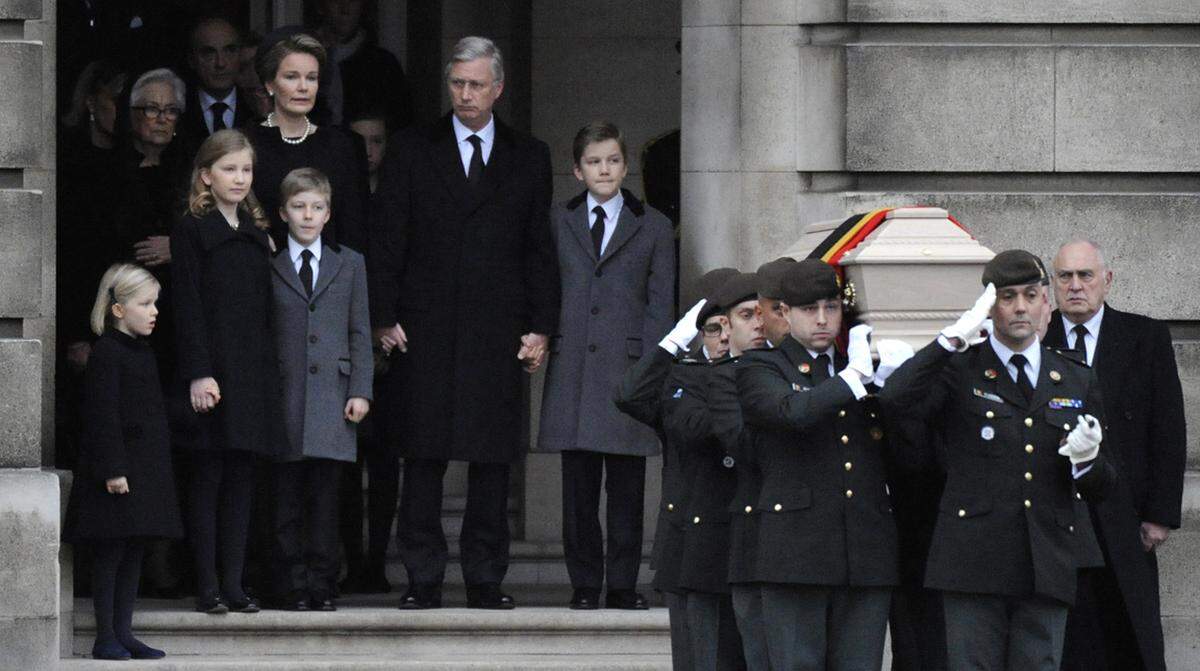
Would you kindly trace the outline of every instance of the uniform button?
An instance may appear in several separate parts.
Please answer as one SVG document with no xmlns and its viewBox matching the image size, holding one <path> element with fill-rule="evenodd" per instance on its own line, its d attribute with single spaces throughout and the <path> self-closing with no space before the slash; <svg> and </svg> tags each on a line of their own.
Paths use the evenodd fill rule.
<svg viewBox="0 0 1200 671">
<path fill-rule="evenodd" d="M 1032 427 L 1033 425 L 1033 419 L 1028 417 L 1024 419 L 1024 423 L 1026 427 Z"/>
<path fill-rule="evenodd" d="M 752 513 L 753 509 L 752 506 L 747 505 L 744 510 L 746 514 Z"/>
<path fill-rule="evenodd" d="M 782 505 L 777 503 L 773 507 L 776 512 L 782 511 Z"/>
<path fill-rule="evenodd" d="M 838 415 L 839 418 L 844 418 L 846 415 L 846 411 L 844 410 L 839 410 Z"/>
<path fill-rule="evenodd" d="M 1077 492 L 1074 497 L 1078 500 L 1082 500 L 1082 498 L 1081 494 Z"/>
<path fill-rule="evenodd" d="M 601 277 L 602 276 L 602 272 L 600 269 L 596 269 L 594 274 L 596 278 L 597 277 Z"/>
<path fill-rule="evenodd" d="M 993 411 L 989 410 L 990 411 L 987 411 L 985 415 L 987 419 L 992 419 L 995 417 L 995 413 Z"/>
<path fill-rule="evenodd" d="M 1026 453 L 1031 454 L 1034 452 L 1034 446 L 1031 444 L 1026 444 L 1025 449 Z"/>
<path fill-rule="evenodd" d="M 673 504 L 669 503 L 667 506 L 667 510 L 669 511 L 673 511 L 674 509 L 674 508 Z"/>
<path fill-rule="evenodd" d="M 695 524 L 699 524 L 700 522 L 701 521 L 699 516 L 695 516 L 697 517 L 694 517 L 693 522 Z"/>
<path fill-rule="evenodd" d="M 853 466 L 852 462 L 847 462 L 843 465 L 846 471 L 851 471 L 853 467 Z"/>
<path fill-rule="evenodd" d="M 1032 504 L 1031 500 L 1026 499 L 1025 501 L 1024 499 L 1024 507 L 1027 509 L 1031 508 Z"/>
<path fill-rule="evenodd" d="M 315 335 L 310 335 L 309 340 L 310 343 L 314 343 L 314 344 L 318 342 L 318 336 L 314 334 Z"/>
<path fill-rule="evenodd" d="M 1064 431 L 1071 431 L 1071 428 L 1069 424 L 1064 424 L 1063 427 Z"/>
<path fill-rule="evenodd" d="M 1026 472 L 1024 475 L 1026 481 L 1032 481 L 1034 475 L 1030 472 Z"/>
<path fill-rule="evenodd" d="M 848 499 L 853 497 L 853 491 L 848 489 L 847 491 L 846 489 L 845 495 Z"/>
<path fill-rule="evenodd" d="M 871 419 L 875 419 L 877 416 L 875 412 L 871 412 L 870 411 L 869 416 Z"/>
<path fill-rule="evenodd" d="M 1073 533 L 1075 529 L 1073 525 L 1069 525 L 1068 527 L 1068 531 L 1072 533 Z"/>
<path fill-rule="evenodd" d="M 597 307 L 592 307 L 591 310 L 591 314 L 594 315 L 598 315 L 600 311 L 601 310 Z"/>
<path fill-rule="evenodd" d="M 319 369 L 318 366 L 314 364 L 314 365 L 310 366 L 309 370 L 311 374 L 317 374 Z"/>
<path fill-rule="evenodd" d="M 315 304 L 310 304 L 309 307 L 309 311 L 311 312 L 315 312 L 316 308 Z"/>
<path fill-rule="evenodd" d="M 840 439 L 843 445 L 844 444 L 848 444 L 849 442 L 849 437 L 846 435 L 842 435 Z"/>
<path fill-rule="evenodd" d="M 589 345 L 588 347 L 588 351 L 591 352 L 595 352 L 597 349 L 596 345 Z"/>
<path fill-rule="evenodd" d="M 958 512 L 958 517 L 962 518 L 966 516 L 966 511 L 963 509 L 959 509 Z"/>
</svg>

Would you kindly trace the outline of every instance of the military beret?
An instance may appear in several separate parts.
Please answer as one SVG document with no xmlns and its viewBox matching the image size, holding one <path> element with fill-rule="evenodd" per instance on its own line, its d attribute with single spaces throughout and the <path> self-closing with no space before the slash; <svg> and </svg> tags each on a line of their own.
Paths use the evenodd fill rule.
<svg viewBox="0 0 1200 671">
<path fill-rule="evenodd" d="M 840 282 L 835 269 L 830 265 L 818 259 L 805 259 L 787 267 L 780 278 L 781 300 L 791 306 L 799 306 L 808 305 L 822 299 L 840 298 L 842 294 Z"/>
<path fill-rule="evenodd" d="M 757 292 L 760 297 L 775 299 L 781 298 L 781 291 L 780 280 L 785 270 L 796 263 L 795 259 L 788 257 L 782 257 L 760 265 L 756 272 L 758 279 Z"/>
<path fill-rule="evenodd" d="M 1045 285 L 1049 284 L 1049 278 L 1044 266 L 1040 259 L 1028 251 L 1016 249 L 1002 251 L 986 264 L 982 274 L 981 281 L 984 286 L 990 283 L 998 288 L 1037 283 Z"/>
<path fill-rule="evenodd" d="M 757 299 L 757 282 L 758 278 L 755 273 L 743 273 L 739 272 L 726 280 L 718 290 L 715 299 L 721 312 L 726 312 L 744 301 Z"/>
<path fill-rule="evenodd" d="M 711 270 L 703 275 L 694 282 L 693 287 L 695 294 L 707 301 L 705 305 L 697 317 L 697 327 L 702 329 L 704 322 L 709 318 L 722 310 L 716 300 L 716 293 L 730 277 L 737 275 L 739 271 L 733 268 L 722 267 Z"/>
</svg>

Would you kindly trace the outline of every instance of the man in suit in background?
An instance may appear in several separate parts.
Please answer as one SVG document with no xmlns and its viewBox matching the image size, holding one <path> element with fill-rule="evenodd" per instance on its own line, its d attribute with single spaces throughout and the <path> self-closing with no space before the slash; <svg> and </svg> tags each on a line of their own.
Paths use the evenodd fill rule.
<svg viewBox="0 0 1200 671">
<path fill-rule="evenodd" d="M 483 37 L 466 37 L 456 44 L 444 72 L 453 111 L 431 125 L 406 129 L 391 140 L 380 174 L 368 261 L 373 324 L 382 347 L 392 354 L 382 415 L 388 419 L 387 436 L 405 459 L 398 537 L 410 584 L 400 607 L 414 609 L 439 608 L 448 550 L 441 522 L 443 479 L 449 460 L 469 461 L 467 502 L 460 539 L 461 561 L 469 608 L 511 609 L 515 601 L 500 589 L 508 567 L 510 535 L 507 512 L 510 467 L 525 451 L 520 439 L 523 402 L 521 371 L 534 372 L 544 361 L 549 334 L 557 332 L 560 300 L 558 266 L 550 231 L 551 169 L 547 144 L 507 126 L 491 112 L 504 87 L 503 58 L 493 42 Z"/>
<path fill-rule="evenodd" d="M 1078 600 L 1068 620 L 1063 669 L 1165 669 L 1156 548 L 1167 540 L 1171 529 L 1180 527 L 1183 478 L 1186 461 L 1186 431 L 1181 387 L 1167 324 L 1146 317 L 1116 310 L 1104 303 L 1114 279 L 1098 243 L 1079 239 L 1062 245 L 1052 264 L 1057 309 L 1052 316 L 1046 338 L 1047 345 L 1072 350 L 1094 368 L 1102 388 L 1108 452 L 1119 471 L 1121 485 L 1113 496 L 1089 506 L 1107 566 L 1080 570 Z"/>
<path fill-rule="evenodd" d="M 194 76 L 181 126 L 190 143 L 196 146 L 217 130 L 240 127 L 254 116 L 250 105 L 242 100 L 242 96 L 235 84 L 241 67 L 241 40 L 238 30 L 226 19 L 219 17 L 206 17 L 196 23 L 190 34 L 187 62 Z"/>
</svg>

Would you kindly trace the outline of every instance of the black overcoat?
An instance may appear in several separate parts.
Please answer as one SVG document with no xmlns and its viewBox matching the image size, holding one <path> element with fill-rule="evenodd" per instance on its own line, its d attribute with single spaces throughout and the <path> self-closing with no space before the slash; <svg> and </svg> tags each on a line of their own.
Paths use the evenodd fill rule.
<svg viewBox="0 0 1200 671">
<path fill-rule="evenodd" d="M 925 572 L 925 586 L 940 590 L 1021 597 L 1044 596 L 1070 605 L 1074 600 L 1081 545 L 1075 530 L 1075 489 L 1088 498 L 1101 499 L 1111 491 L 1116 476 L 1103 445 L 1089 472 L 1073 480 L 1070 461 L 1056 452 L 1082 413 L 1103 418 L 1099 386 L 1091 370 L 1043 346 L 1037 385 L 1032 399 L 1027 402 L 988 342 L 960 354 L 949 352 L 935 340 L 893 373 L 879 395 L 885 412 L 926 420 L 938 437 L 946 479 Z"/>
<path fill-rule="evenodd" d="M 758 500 L 762 484 L 762 470 L 756 459 L 754 433 L 743 424 L 736 379 L 736 369 L 740 362 L 738 358 L 716 366 L 712 373 L 708 395 L 708 407 L 712 417 L 714 432 L 723 452 L 733 461 L 736 485 L 728 504 L 730 527 L 728 554 L 728 583 L 747 583 L 756 581 L 753 575 L 757 560 L 759 522 L 761 515 Z"/>
<path fill-rule="evenodd" d="M 70 495 L 63 537 L 69 542 L 135 537 L 179 538 L 182 534 L 171 455 L 170 439 L 165 408 L 153 350 L 145 340 L 109 329 L 95 342 L 84 377 L 84 431 L 79 462 Z M 106 480 L 122 476 L 128 480 L 129 493 L 121 495 L 107 493 Z"/>
<path fill-rule="evenodd" d="M 184 386 L 199 378 L 213 377 L 220 387 L 221 400 L 211 412 L 200 415 L 188 411 L 195 424 L 193 448 L 201 449 L 237 449 L 269 456 L 273 451 L 269 432 L 278 418 L 277 403 L 280 388 L 277 362 L 270 330 L 271 310 L 270 242 L 266 232 L 256 227 L 250 217 L 239 210 L 239 227 L 235 231 L 215 209 L 203 217 L 188 215 L 179 222 L 171 236 L 173 282 L 175 306 L 178 372 Z"/>
<path fill-rule="evenodd" d="M 1104 441 L 1116 448 L 1108 453 L 1120 476 L 1119 485 L 1107 499 L 1090 504 L 1101 528 L 1105 554 L 1115 575 L 1147 669 L 1165 669 L 1156 553 L 1144 551 L 1140 538 L 1140 522 L 1147 521 L 1178 529 L 1181 519 L 1181 501 L 1186 460 L 1186 432 L 1181 387 L 1169 330 L 1164 323 L 1139 315 L 1118 311 L 1106 305 L 1092 365 L 1102 386 L 1106 421 Z M 1060 312 L 1054 311 L 1046 337 L 1047 345 L 1066 348 L 1067 344 Z"/>
<path fill-rule="evenodd" d="M 392 138 L 382 167 L 377 192 L 379 207 L 373 222 L 368 261 L 373 326 L 402 325 L 408 338 L 407 353 L 393 352 L 386 382 L 388 407 L 379 408 L 403 457 L 499 463 L 513 462 L 522 454 L 523 374 L 517 355 L 523 333 L 554 334 L 559 313 L 559 281 L 556 256 L 549 230 L 551 176 L 548 146 L 497 121 L 493 149 L 478 187 L 468 185 L 449 114 L 432 125 L 409 129 Z"/>
<path fill-rule="evenodd" d="M 758 506 L 762 510 L 756 571 L 753 577 L 763 582 L 810 585 L 891 586 L 898 584 L 897 533 L 887 486 L 886 454 L 889 444 L 878 412 L 873 403 L 856 400 L 848 384 L 838 376 L 815 382 L 815 362 L 804 346 L 789 336 L 774 350 L 755 350 L 741 357 L 737 370 L 737 380 L 744 421 L 758 436 L 763 480 Z M 845 359 L 839 354 L 834 368 L 845 368 Z"/>
</svg>

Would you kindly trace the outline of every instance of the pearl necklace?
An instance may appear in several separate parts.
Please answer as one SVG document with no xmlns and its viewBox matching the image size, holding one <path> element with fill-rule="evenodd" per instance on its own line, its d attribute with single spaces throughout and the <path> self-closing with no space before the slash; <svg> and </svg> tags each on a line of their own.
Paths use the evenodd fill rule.
<svg viewBox="0 0 1200 671">
<path fill-rule="evenodd" d="M 305 132 L 298 138 L 290 138 L 283 136 L 281 130 L 281 139 L 286 143 L 293 145 L 297 145 L 303 143 L 310 135 L 313 129 L 312 125 L 305 115 Z M 266 122 L 268 127 L 279 127 L 274 123 L 275 112 L 268 113 Z"/>
</svg>

